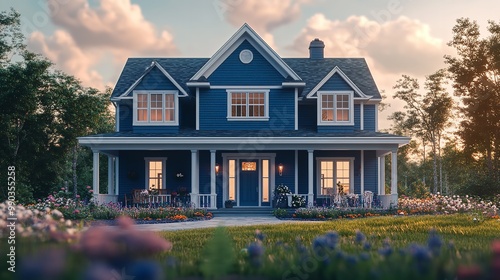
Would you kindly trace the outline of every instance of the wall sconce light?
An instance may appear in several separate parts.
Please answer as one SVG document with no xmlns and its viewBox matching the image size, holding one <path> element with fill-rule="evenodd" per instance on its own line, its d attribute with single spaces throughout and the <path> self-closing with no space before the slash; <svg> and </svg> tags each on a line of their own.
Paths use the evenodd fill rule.
<svg viewBox="0 0 500 280">
<path fill-rule="evenodd" d="M 216 164 L 215 166 L 215 170 L 217 176 L 219 174 L 219 170 L 220 168 L 219 164 Z"/>
<path fill-rule="evenodd" d="M 280 163 L 278 167 L 279 175 L 280 176 L 282 176 L 283 170 L 284 168 L 283 164 Z"/>
</svg>

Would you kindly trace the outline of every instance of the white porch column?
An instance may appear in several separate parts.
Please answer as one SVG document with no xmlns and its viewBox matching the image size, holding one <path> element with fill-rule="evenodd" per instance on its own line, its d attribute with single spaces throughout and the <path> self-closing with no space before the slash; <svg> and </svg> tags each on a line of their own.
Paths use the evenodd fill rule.
<svg viewBox="0 0 500 280">
<path fill-rule="evenodd" d="M 93 151 L 93 194 L 94 198 L 97 198 L 99 194 L 99 152 L 97 151 Z"/>
<path fill-rule="evenodd" d="M 114 168 L 114 157 L 110 156 L 108 156 L 108 190 L 107 194 L 111 194 L 110 195 L 114 194 L 114 178 L 113 174 Z"/>
<path fill-rule="evenodd" d="M 396 207 L 397 207 L 398 196 L 397 189 L 397 150 L 392 150 L 394 151 L 391 151 L 391 196 L 391 202 L 395 208 Z"/>
<path fill-rule="evenodd" d="M 308 204 L 312 206 L 313 204 L 314 195 L 313 192 L 313 180 L 314 176 L 313 171 L 313 156 L 314 150 L 308 150 Z"/>
<path fill-rule="evenodd" d="M 379 166 L 380 170 L 379 179 L 379 195 L 385 195 L 385 156 L 380 156 L 379 159 Z"/>
<path fill-rule="evenodd" d="M 115 194 L 118 195 L 120 194 L 119 189 L 119 157 L 115 157 L 115 182 L 114 180 L 115 186 Z"/>
<path fill-rule="evenodd" d="M 215 201 L 211 201 L 211 208 L 216 208 L 216 196 L 215 198 L 216 192 L 216 174 L 215 170 L 216 156 L 216 150 L 210 150 L 210 169 L 211 167 L 210 175 L 211 181 L 210 179 L 211 195 L 211 199 L 215 199 Z"/>
<path fill-rule="evenodd" d="M 360 158 L 361 163 L 360 168 L 360 194 L 363 195 L 364 195 L 364 167 L 365 163 L 364 156 L 364 150 L 361 150 L 360 153 L 361 153 Z"/>
<path fill-rule="evenodd" d="M 199 189 L 199 184 L 198 180 L 199 176 L 198 175 L 198 167 L 199 169 L 198 162 L 198 150 L 191 150 L 191 183 L 192 187 L 191 192 L 191 202 L 195 202 L 195 207 L 200 207 L 198 199 Z"/>
<path fill-rule="evenodd" d="M 298 194 L 298 150 L 295 150 L 295 175 L 294 173 L 295 177 L 294 179 L 295 183 L 295 194 Z"/>
</svg>

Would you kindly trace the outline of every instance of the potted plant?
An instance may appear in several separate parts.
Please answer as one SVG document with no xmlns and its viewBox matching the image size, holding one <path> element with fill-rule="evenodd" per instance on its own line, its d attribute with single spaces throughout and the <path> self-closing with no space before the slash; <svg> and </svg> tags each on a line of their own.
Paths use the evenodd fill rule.
<svg viewBox="0 0 500 280">
<path fill-rule="evenodd" d="M 291 192 L 289 188 L 285 185 L 281 184 L 275 188 L 274 193 L 273 202 L 273 206 L 276 208 L 287 208 L 289 203 L 288 202 L 288 195 L 292 193 Z"/>
<path fill-rule="evenodd" d="M 233 208 L 234 204 L 235 201 L 233 200 L 226 200 L 224 204 L 225 206 L 225 208 Z"/>
</svg>

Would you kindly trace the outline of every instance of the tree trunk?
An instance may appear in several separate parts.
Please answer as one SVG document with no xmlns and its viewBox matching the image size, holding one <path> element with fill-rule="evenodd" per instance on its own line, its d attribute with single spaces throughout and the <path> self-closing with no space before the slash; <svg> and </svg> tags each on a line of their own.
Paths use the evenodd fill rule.
<svg viewBox="0 0 500 280">
<path fill-rule="evenodd" d="M 424 166 L 423 171 L 423 183 L 425 187 L 426 185 L 426 167 L 425 169 L 426 161 L 426 151 L 425 140 L 422 140 L 423 150 L 423 168 Z"/>
<path fill-rule="evenodd" d="M 437 167 L 437 159 L 436 146 L 435 139 L 432 144 L 433 154 L 433 193 L 437 193 L 438 187 Z"/>
<path fill-rule="evenodd" d="M 73 187 L 74 197 L 76 200 L 77 192 L 77 166 L 78 148 L 78 144 L 75 144 L 73 148 L 73 156 L 72 163 Z"/>
<path fill-rule="evenodd" d="M 439 134 L 438 137 L 438 147 L 439 165 L 439 176 L 440 192 L 443 193 L 443 179 L 442 166 L 441 149 L 441 141 L 440 143 L 441 138 L 441 134 Z M 446 194 L 448 195 L 447 191 Z"/>
</svg>

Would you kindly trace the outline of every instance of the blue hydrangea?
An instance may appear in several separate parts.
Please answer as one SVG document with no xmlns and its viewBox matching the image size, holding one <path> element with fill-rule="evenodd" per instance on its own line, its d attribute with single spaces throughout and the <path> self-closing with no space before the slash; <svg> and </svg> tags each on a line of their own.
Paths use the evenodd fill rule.
<svg viewBox="0 0 500 280">
<path fill-rule="evenodd" d="M 356 243 L 360 244 L 366 240 L 366 236 L 360 231 L 358 230 L 357 229 L 355 237 L 355 241 Z"/>
</svg>

